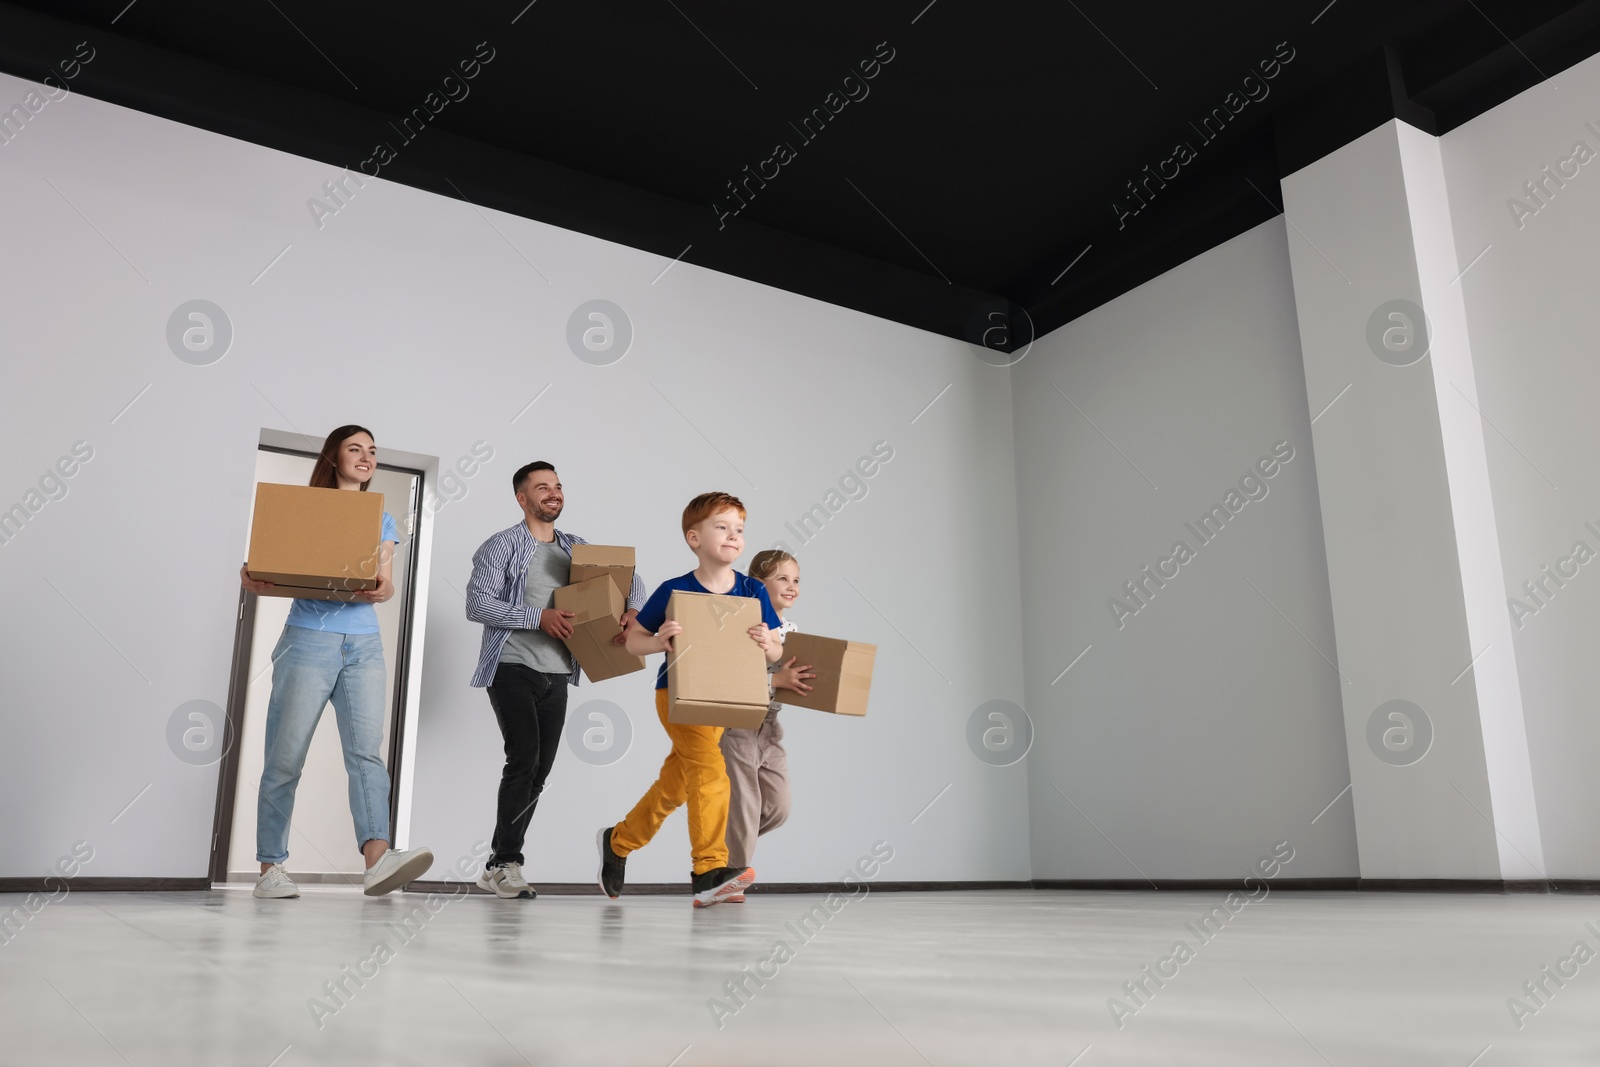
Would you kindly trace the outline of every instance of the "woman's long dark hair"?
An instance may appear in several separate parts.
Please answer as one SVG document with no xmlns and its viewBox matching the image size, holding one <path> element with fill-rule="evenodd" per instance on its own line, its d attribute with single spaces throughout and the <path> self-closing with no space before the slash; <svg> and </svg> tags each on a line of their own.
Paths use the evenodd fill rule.
<svg viewBox="0 0 1600 1067">
<path fill-rule="evenodd" d="M 344 442 L 358 433 L 363 433 L 375 440 L 375 435 L 365 427 L 353 424 L 347 424 L 332 431 L 325 441 L 316 460 L 308 484 L 313 487 L 338 489 L 337 468 L 337 455 Z M 371 479 L 360 484 L 360 491 L 367 491 Z"/>
</svg>

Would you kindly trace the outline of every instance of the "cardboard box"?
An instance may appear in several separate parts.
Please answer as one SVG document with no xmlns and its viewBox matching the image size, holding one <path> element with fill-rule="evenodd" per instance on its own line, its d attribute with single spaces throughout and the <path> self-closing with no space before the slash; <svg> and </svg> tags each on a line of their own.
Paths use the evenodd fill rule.
<svg viewBox="0 0 1600 1067">
<path fill-rule="evenodd" d="M 669 599 L 665 618 L 679 622 L 684 630 L 674 638 L 674 650 L 668 658 L 668 721 L 677 724 L 720 726 L 753 729 L 760 726 L 769 708 L 770 694 L 765 656 L 748 634 L 748 629 L 762 621 L 759 601 L 748 597 L 689 593 L 675 590 Z"/>
<path fill-rule="evenodd" d="M 579 583 L 559 588 L 553 593 L 553 606 L 557 609 L 575 612 L 575 617 L 569 620 L 574 632 L 564 643 L 592 683 L 645 669 L 645 659 L 629 654 L 623 646 L 613 644 L 612 640 L 619 631 L 625 600 L 610 576 L 604 574 Z"/>
<path fill-rule="evenodd" d="M 253 579 L 275 583 L 276 588 L 267 595 L 308 599 L 353 601 L 355 592 L 376 588 L 382 528 L 383 494 L 261 482 L 257 487 L 246 571 Z"/>
<path fill-rule="evenodd" d="M 807 683 L 813 688 L 807 694 L 784 688 L 774 689 L 774 699 L 783 704 L 844 715 L 865 716 L 867 708 L 876 650 L 876 645 L 824 637 L 792 631 L 786 637 L 780 663 L 787 663 L 792 656 L 797 666 L 810 664 L 816 676 Z"/>
<path fill-rule="evenodd" d="M 625 600 L 630 590 L 635 567 L 635 549 L 631 547 L 575 544 L 572 547 L 570 584 L 576 585 L 601 575 L 610 575 Z"/>
</svg>

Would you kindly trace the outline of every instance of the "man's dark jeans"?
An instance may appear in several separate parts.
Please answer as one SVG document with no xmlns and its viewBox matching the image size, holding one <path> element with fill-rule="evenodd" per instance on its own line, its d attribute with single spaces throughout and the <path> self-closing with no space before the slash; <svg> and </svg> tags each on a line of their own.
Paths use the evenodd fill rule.
<svg viewBox="0 0 1600 1067">
<path fill-rule="evenodd" d="M 536 805 L 557 754 L 564 724 L 567 703 L 568 675 L 539 672 L 520 664 L 501 663 L 487 692 L 503 736 L 506 760 L 498 795 L 497 819 L 488 866 L 525 862 L 521 849 Z"/>
</svg>

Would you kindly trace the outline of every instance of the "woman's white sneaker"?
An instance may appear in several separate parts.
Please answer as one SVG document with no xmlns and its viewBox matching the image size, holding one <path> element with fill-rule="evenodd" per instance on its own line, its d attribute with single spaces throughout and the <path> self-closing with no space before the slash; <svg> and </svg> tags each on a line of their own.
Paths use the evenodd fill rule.
<svg viewBox="0 0 1600 1067">
<path fill-rule="evenodd" d="M 253 897 L 268 899 L 295 898 L 299 896 L 298 888 L 286 873 L 281 864 L 274 863 L 262 873 L 253 891 Z"/>
<path fill-rule="evenodd" d="M 503 865 L 488 868 L 476 882 L 477 886 L 501 898 L 516 899 L 533 899 L 538 895 L 527 882 L 521 872 L 520 864 L 508 863 Z"/>
<path fill-rule="evenodd" d="M 433 855 L 427 847 L 410 850 L 387 850 L 376 864 L 366 870 L 363 882 L 363 894 L 370 896 L 383 895 L 418 878 L 427 871 L 433 861 Z"/>
</svg>

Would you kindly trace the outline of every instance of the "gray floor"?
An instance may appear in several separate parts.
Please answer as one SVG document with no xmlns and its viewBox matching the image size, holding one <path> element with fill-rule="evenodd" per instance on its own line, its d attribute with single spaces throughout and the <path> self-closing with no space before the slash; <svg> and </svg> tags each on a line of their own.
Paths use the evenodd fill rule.
<svg viewBox="0 0 1600 1067">
<path fill-rule="evenodd" d="M 169 894 L 73 893 L 42 908 L 0 945 L 0 1064 L 254 1065 L 348 1064 L 509 1065 L 956 1065 L 1409 1065 L 1550 1067 L 1600 1062 L 1600 960 L 1582 966 L 1518 1029 L 1505 1002 L 1583 941 L 1600 952 L 1600 896 L 1277 893 L 1236 913 L 1204 944 L 1190 930 L 1225 894 L 1040 892 L 877 893 L 841 906 L 808 941 L 793 930 L 821 897 L 774 895 L 696 912 L 685 897 L 548 897 L 532 902 L 436 898 L 432 914 L 417 894 L 368 899 L 347 888 L 308 887 L 298 901 L 255 901 L 244 888 Z M 1118 1029 L 1106 1004 L 1147 965 L 1153 967 L 1181 938 L 1194 955 Z M 381 941 L 393 958 L 368 965 L 365 983 L 337 1001 L 323 987 L 371 956 Z M 723 991 L 746 965 L 772 976 L 738 1001 Z M 793 950 L 781 965 L 766 964 L 780 938 Z M 0 896 L 0 915 L 23 903 L 22 896 Z M 726 1004 L 719 1029 L 710 999 Z M 414 911 L 409 933 L 393 926 Z"/>
</svg>

